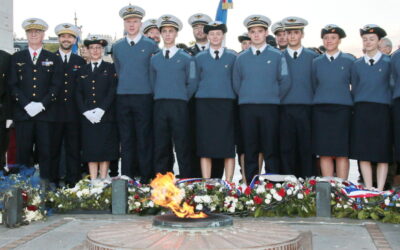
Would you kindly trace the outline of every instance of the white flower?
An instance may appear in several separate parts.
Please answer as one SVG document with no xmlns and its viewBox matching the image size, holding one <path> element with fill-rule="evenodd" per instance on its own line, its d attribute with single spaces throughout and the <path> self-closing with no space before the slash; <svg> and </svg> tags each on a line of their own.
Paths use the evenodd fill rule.
<svg viewBox="0 0 400 250">
<path fill-rule="evenodd" d="M 274 186 L 277 188 L 281 188 L 283 186 L 279 183 L 278 183 Z"/>
<path fill-rule="evenodd" d="M 108 204 L 109 202 L 109 200 L 107 199 L 105 199 L 105 203 Z"/>
<path fill-rule="evenodd" d="M 202 204 L 198 204 L 196 207 L 196 211 L 197 210 L 199 211 L 203 209 L 203 205 Z"/>
<path fill-rule="evenodd" d="M 77 191 L 76 194 L 78 198 L 81 198 L 82 194 L 82 191 Z"/>
<path fill-rule="evenodd" d="M 90 194 L 90 191 L 88 189 L 84 189 L 83 191 L 82 189 L 82 195 L 86 196 Z"/>
<path fill-rule="evenodd" d="M 274 194 L 273 197 L 275 200 L 280 201 L 282 200 L 282 197 L 280 195 L 276 194 Z"/>
<path fill-rule="evenodd" d="M 400 207 L 400 203 L 396 203 L 396 207 Z M 0 222 L 0 224 L 1 224 L 1 223 Z"/>
<path fill-rule="evenodd" d="M 271 199 L 266 199 L 263 201 L 267 204 L 270 204 L 271 203 Z"/>
<path fill-rule="evenodd" d="M 275 189 L 271 189 L 270 192 L 272 194 L 276 194 L 277 193 Z"/>
<path fill-rule="evenodd" d="M 259 194 L 265 193 L 266 190 L 264 185 L 259 185 L 256 190 L 256 193 Z"/>
<path fill-rule="evenodd" d="M 216 210 L 216 207 L 214 206 L 210 206 L 210 211 L 212 211 L 212 212 Z"/>
<path fill-rule="evenodd" d="M 338 203 L 336 206 L 337 208 L 341 208 L 342 207 L 341 204 Z"/>
<path fill-rule="evenodd" d="M 149 207 L 154 207 L 154 202 L 153 201 L 149 201 L 148 206 Z"/>
<path fill-rule="evenodd" d="M 289 196 L 293 194 L 293 192 L 291 188 L 286 191 L 287 195 L 289 195 Z"/>
<path fill-rule="evenodd" d="M 390 199 L 388 198 L 386 198 L 384 202 L 387 207 L 390 203 Z"/>
<path fill-rule="evenodd" d="M 267 198 L 265 199 L 272 199 L 272 195 L 268 193 L 265 197 Z"/>
<path fill-rule="evenodd" d="M 196 196 L 195 195 L 194 200 L 196 203 L 201 203 L 202 201 L 202 197 L 200 196 Z"/>
<path fill-rule="evenodd" d="M 62 208 L 63 206 L 64 205 L 60 204 L 59 203 L 58 208 Z"/>
<path fill-rule="evenodd" d="M 134 201 L 134 205 L 137 207 L 140 207 L 141 203 L 136 201 L 135 203 Z"/>
<path fill-rule="evenodd" d="M 236 208 L 234 207 L 236 206 L 230 206 L 232 207 L 228 208 L 228 212 L 233 213 L 234 213 Z"/>
<path fill-rule="evenodd" d="M 185 183 L 180 183 L 179 186 L 179 188 L 184 188 L 185 187 Z"/>
<path fill-rule="evenodd" d="M 150 188 L 148 187 L 144 187 L 143 186 L 142 191 L 146 193 L 150 192 Z"/>
<path fill-rule="evenodd" d="M 305 196 L 301 193 L 298 193 L 297 196 L 298 199 L 303 199 L 304 197 Z"/>
<path fill-rule="evenodd" d="M 210 196 L 208 195 L 206 195 L 202 197 L 202 201 L 205 203 L 211 203 L 212 201 Z"/>
<path fill-rule="evenodd" d="M 250 201 L 246 201 L 246 205 L 254 205 L 254 204 L 253 200 L 248 200 Z"/>
<path fill-rule="evenodd" d="M 344 210 L 345 209 L 349 208 L 349 206 L 345 204 L 343 206 Z"/>
</svg>

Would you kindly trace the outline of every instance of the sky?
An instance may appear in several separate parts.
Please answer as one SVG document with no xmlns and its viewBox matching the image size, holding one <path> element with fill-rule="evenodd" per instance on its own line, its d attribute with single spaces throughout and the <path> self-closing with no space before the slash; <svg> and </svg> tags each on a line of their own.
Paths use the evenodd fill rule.
<svg viewBox="0 0 400 250">
<path fill-rule="evenodd" d="M 337 0 L 333 1 L 321 0 L 288 0 L 284 1 L 254 0 L 233 0 L 234 8 L 228 12 L 228 31 L 226 39 L 226 47 L 240 51 L 240 46 L 237 37 L 246 31 L 242 21 L 248 16 L 254 14 L 260 14 L 269 17 L 274 23 L 288 16 L 297 16 L 305 19 L 310 23 L 305 29 L 305 36 L 303 42 L 304 47 L 316 47 L 322 44 L 320 37 L 320 30 L 327 24 L 336 24 L 343 28 L 347 34 L 347 38 L 343 39 L 340 47 L 342 51 L 351 53 L 357 56 L 361 55 L 362 42 L 358 30 L 366 24 L 376 24 L 385 29 L 395 48 L 400 44 L 400 31 L 399 18 L 400 0 Z M 14 31 L 18 37 L 24 37 L 25 35 L 21 25 L 24 19 L 32 17 L 38 17 L 50 24 L 46 36 L 55 36 L 54 27 L 63 22 L 74 23 L 74 13 L 77 13 L 78 25 L 82 25 L 84 39 L 88 34 L 107 34 L 121 39 L 123 32 L 123 23 L 119 15 L 119 10 L 130 3 L 142 7 L 146 12 L 144 19 L 157 18 L 164 14 L 171 14 L 179 18 L 183 23 L 183 28 L 177 39 L 177 43 L 188 43 L 193 41 L 192 30 L 187 21 L 191 15 L 199 12 L 207 14 L 214 20 L 219 0 L 104 0 L 14 0 Z"/>
</svg>

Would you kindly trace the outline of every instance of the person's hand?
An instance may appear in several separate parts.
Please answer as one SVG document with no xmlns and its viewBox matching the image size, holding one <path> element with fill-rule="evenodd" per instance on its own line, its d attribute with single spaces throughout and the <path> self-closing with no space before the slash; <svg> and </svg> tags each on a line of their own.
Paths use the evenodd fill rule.
<svg viewBox="0 0 400 250">
<path fill-rule="evenodd" d="M 10 128 L 13 122 L 12 120 L 6 120 L 6 128 Z"/>
<path fill-rule="evenodd" d="M 96 123 L 95 120 L 95 118 L 93 110 L 89 110 L 83 113 L 83 114 L 92 124 Z"/>
<path fill-rule="evenodd" d="M 102 118 L 105 113 L 105 111 L 104 110 L 99 108 L 96 108 L 92 111 L 94 111 L 94 115 L 96 119 L 96 123 L 99 123 L 100 122 Z"/>
<path fill-rule="evenodd" d="M 41 112 L 45 110 L 45 108 L 41 102 L 32 102 L 31 101 L 32 105 L 33 116 L 35 116 Z"/>
<path fill-rule="evenodd" d="M 32 117 L 34 116 L 34 106 L 35 106 L 33 102 L 30 102 L 29 104 L 24 107 L 25 110 L 31 118 Z"/>
</svg>

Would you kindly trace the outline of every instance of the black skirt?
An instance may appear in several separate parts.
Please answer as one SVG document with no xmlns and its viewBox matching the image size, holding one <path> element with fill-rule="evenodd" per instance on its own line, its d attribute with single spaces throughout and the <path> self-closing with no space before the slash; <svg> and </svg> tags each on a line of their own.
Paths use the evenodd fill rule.
<svg viewBox="0 0 400 250">
<path fill-rule="evenodd" d="M 363 102 L 359 103 L 355 103 L 354 110 L 352 129 L 351 150 L 351 158 L 362 161 L 368 161 L 380 163 L 387 163 L 392 161 L 392 131 L 390 109 L 389 105 L 376 103 Z"/>
<path fill-rule="evenodd" d="M 325 156 L 348 157 L 350 152 L 350 139 L 352 106 L 329 104 L 313 105 L 312 126 L 312 138 L 313 154 L 321 156 Z"/>
<path fill-rule="evenodd" d="M 119 155 L 119 146 L 117 124 L 114 122 L 107 122 L 94 124 L 90 123 L 86 118 L 82 122 L 82 160 L 85 162 L 95 162 L 110 161 L 118 159 Z"/>
<path fill-rule="evenodd" d="M 215 158 L 235 158 L 235 142 L 234 129 L 235 115 L 234 111 L 235 101 L 230 99 L 212 99 L 200 98 L 196 100 L 196 131 L 197 153 L 198 157 Z"/>
<path fill-rule="evenodd" d="M 400 98 L 396 98 L 394 101 L 393 108 L 393 116 L 394 134 L 395 154 L 395 159 L 396 161 L 400 161 Z M 400 166 L 397 167 L 398 173 L 400 173 Z"/>
</svg>

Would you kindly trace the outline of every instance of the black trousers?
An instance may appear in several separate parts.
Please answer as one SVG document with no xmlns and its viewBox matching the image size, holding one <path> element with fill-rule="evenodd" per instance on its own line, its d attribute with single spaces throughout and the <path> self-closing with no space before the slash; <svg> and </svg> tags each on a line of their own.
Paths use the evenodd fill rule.
<svg viewBox="0 0 400 250">
<path fill-rule="evenodd" d="M 66 172 L 65 179 L 66 183 L 73 187 L 81 178 L 81 155 L 80 157 L 81 149 L 80 126 L 80 122 L 53 122 L 52 125 L 52 150 L 51 154 L 52 164 L 52 179 L 56 180 L 60 179 L 59 169 L 62 150 L 62 146 L 64 145 L 65 153 L 65 166 Z"/>
<path fill-rule="evenodd" d="M 0 121 L 0 171 L 6 164 L 6 158 L 5 158 L 8 146 L 9 137 L 8 134 L 8 130 L 6 127 L 6 121 Z"/>
<path fill-rule="evenodd" d="M 33 146 L 38 154 L 38 161 L 40 169 L 40 177 L 49 181 L 54 182 L 53 175 L 54 177 L 53 170 L 51 164 L 51 129 L 52 127 L 51 122 L 43 121 L 33 121 L 31 120 L 27 121 L 19 121 L 15 122 L 16 136 L 16 161 L 18 165 L 32 166 L 31 158 L 32 159 Z"/>
<path fill-rule="evenodd" d="M 264 155 L 264 159 L 267 173 L 279 173 L 280 164 L 279 157 L 279 105 L 259 104 L 244 104 L 240 106 L 240 118 L 243 138 L 245 158 L 245 166 L 244 170 L 247 182 L 250 183 L 254 176 L 258 174 L 259 170 L 258 157 L 261 151 Z"/>
<path fill-rule="evenodd" d="M 156 100 L 154 106 L 154 143 L 155 141 L 154 154 L 155 172 L 164 174 L 170 170 L 170 152 L 171 139 L 175 145 L 175 149 L 177 156 L 177 160 L 181 178 L 185 178 L 192 177 L 190 165 L 191 161 L 191 144 L 189 133 L 189 120 L 188 105 L 186 101 L 178 100 L 163 99 L 161 100 Z"/>
<path fill-rule="evenodd" d="M 280 112 L 280 148 L 281 152 L 282 174 L 290 174 L 302 177 L 309 177 L 315 175 L 315 169 L 312 151 L 312 136 L 311 129 L 312 107 L 308 105 L 282 105 Z"/>
<path fill-rule="evenodd" d="M 152 95 L 117 95 L 117 117 L 121 149 L 121 169 L 122 175 L 126 175 L 132 178 L 135 176 L 141 176 L 142 183 L 147 183 L 152 175 L 153 157 L 153 129 L 152 125 L 153 105 L 153 100 Z M 139 169 L 137 169 L 135 165 L 135 157 L 137 157 Z"/>
</svg>

